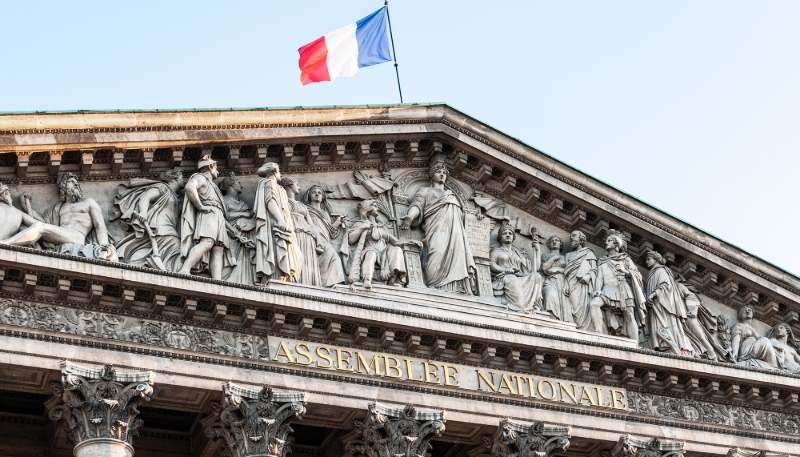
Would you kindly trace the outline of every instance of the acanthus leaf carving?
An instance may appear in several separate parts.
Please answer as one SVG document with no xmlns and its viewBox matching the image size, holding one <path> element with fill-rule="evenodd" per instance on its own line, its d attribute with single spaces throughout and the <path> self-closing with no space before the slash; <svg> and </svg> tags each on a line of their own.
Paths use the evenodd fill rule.
<svg viewBox="0 0 800 457">
<path fill-rule="evenodd" d="M 530 424 L 525 424 L 506 418 L 501 421 L 494 435 L 484 435 L 483 440 L 485 446 L 489 448 L 492 457 L 549 457 L 556 451 L 565 452 L 569 446 L 571 428 L 567 426 L 550 426 L 538 421 Z"/>
<path fill-rule="evenodd" d="M 410 404 L 405 406 L 402 410 L 389 408 L 378 403 L 372 401 L 368 406 L 368 416 L 366 421 L 355 421 L 356 426 L 361 435 L 360 439 L 352 440 L 345 445 L 345 452 L 354 456 L 379 457 L 430 457 L 430 439 L 434 436 L 440 436 L 445 428 L 445 411 L 425 412 L 417 411 L 415 406 Z"/>
<path fill-rule="evenodd" d="M 254 457 L 258 456 L 285 457 L 291 450 L 292 439 L 290 435 L 293 431 L 290 426 L 291 421 L 301 419 L 305 413 L 306 393 L 299 392 L 287 393 L 276 393 L 268 385 L 259 390 L 249 389 L 229 382 L 223 384 L 224 399 L 222 403 L 215 402 L 212 406 L 212 413 L 202 420 L 205 435 L 210 439 L 216 441 L 227 457 Z"/>
<path fill-rule="evenodd" d="M 77 445 L 88 440 L 102 438 L 118 440 L 131 445 L 133 436 L 137 434 L 142 422 L 137 416 L 139 412 L 137 408 L 142 400 L 149 401 L 153 388 L 155 374 L 149 371 L 137 372 L 118 372 L 111 364 L 99 369 L 83 367 L 66 361 L 60 361 L 62 376 L 61 382 L 51 383 L 55 394 L 46 404 L 50 419 L 62 423 L 69 438 Z"/>
<path fill-rule="evenodd" d="M 622 435 L 612 449 L 601 451 L 602 457 L 682 457 L 684 454 L 684 442 L 669 442 L 660 440 L 658 437 L 653 437 L 647 440 L 633 437 L 629 435 Z"/>
</svg>

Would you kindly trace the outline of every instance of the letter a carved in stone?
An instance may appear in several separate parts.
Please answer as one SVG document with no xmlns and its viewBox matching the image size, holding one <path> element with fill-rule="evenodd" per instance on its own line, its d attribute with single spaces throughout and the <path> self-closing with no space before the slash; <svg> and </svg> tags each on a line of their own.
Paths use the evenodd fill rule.
<svg viewBox="0 0 800 457">
<path fill-rule="evenodd" d="M 628 435 L 622 435 L 614 447 L 610 450 L 601 451 L 601 457 L 682 457 L 684 454 L 684 442 L 663 442 L 656 437 L 646 440 L 635 438 Z"/>
<path fill-rule="evenodd" d="M 369 403 L 369 414 L 367 422 L 355 421 L 356 426 L 362 438 L 350 441 L 345 446 L 345 452 L 357 456 L 364 455 L 368 457 L 425 457 L 431 447 L 429 441 L 434 435 L 439 437 L 444 430 L 445 411 L 423 412 L 418 412 L 413 405 L 408 405 L 401 410 L 388 408 L 377 403 Z"/>
<path fill-rule="evenodd" d="M 88 368 L 61 361 L 62 381 L 51 383 L 56 395 L 46 403 L 50 419 L 57 421 L 63 421 L 64 429 L 75 444 L 75 455 L 79 457 L 86 455 L 133 456 L 132 436 L 137 434 L 137 430 L 142 424 L 141 419 L 137 419 L 138 412 L 137 407 L 143 398 L 148 402 L 153 391 L 154 372 L 118 372 L 109 364 L 100 369 Z"/>
<path fill-rule="evenodd" d="M 510 419 L 502 419 L 494 435 L 487 435 L 483 436 L 484 443 L 490 450 L 492 457 L 549 457 L 553 452 L 558 451 L 564 452 L 568 448 L 571 429 L 570 427 L 545 425 L 541 422 L 535 422 L 529 425 L 517 422 Z"/>
<path fill-rule="evenodd" d="M 213 413 L 202 420 L 205 435 L 216 442 L 224 451 L 226 457 L 282 457 L 291 452 L 290 422 L 296 419 L 302 419 L 308 394 L 302 392 L 284 393 L 275 393 L 269 386 L 259 390 L 248 389 L 228 382 L 223 384 L 224 398 L 222 405 L 216 402 L 212 403 Z"/>
</svg>

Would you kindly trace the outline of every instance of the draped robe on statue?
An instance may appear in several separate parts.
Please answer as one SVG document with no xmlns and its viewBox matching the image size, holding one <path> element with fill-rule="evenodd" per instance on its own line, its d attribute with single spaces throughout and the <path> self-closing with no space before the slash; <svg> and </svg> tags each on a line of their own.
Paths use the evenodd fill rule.
<svg viewBox="0 0 800 457">
<path fill-rule="evenodd" d="M 320 237 L 323 242 L 323 252 L 317 255 L 317 259 L 322 285 L 327 286 L 344 283 L 345 279 L 342 262 L 337 252 L 336 248 L 332 245 L 331 240 L 337 237 L 340 232 L 339 228 L 333 226 L 333 222 L 330 215 L 327 211 L 307 205 L 310 220 L 317 228 Z"/>
<path fill-rule="evenodd" d="M 224 246 L 223 263 L 223 276 L 227 274 L 229 269 L 236 265 L 236 261 L 230 250 L 230 240 L 226 225 L 226 211 L 221 191 L 214 182 L 202 173 L 196 173 L 190 177 L 189 182 L 197 176 L 205 180 L 205 185 L 197 187 L 198 198 L 203 205 L 210 207 L 211 211 L 207 213 L 197 210 L 189 198 L 184 198 L 182 213 L 181 238 L 181 254 L 184 259 L 193 246 L 203 238 L 209 238 L 213 240 L 215 246 Z M 208 268 L 211 254 L 209 249 L 196 265 L 192 266 L 193 271 L 202 272 Z"/>
<path fill-rule="evenodd" d="M 653 293 L 657 294 L 648 310 L 648 318 L 649 335 L 647 339 L 647 344 L 652 349 L 659 351 L 670 351 L 678 356 L 693 352 L 693 348 L 685 330 L 685 321 L 687 317 L 687 312 L 682 295 L 669 269 L 663 265 L 655 265 L 646 277 L 644 293 L 648 297 Z"/>
<path fill-rule="evenodd" d="M 302 265 L 297 280 L 298 283 L 315 286 L 322 286 L 316 250 L 316 241 L 308 215 L 308 208 L 300 202 L 295 200 L 288 200 L 289 206 L 291 210 L 291 215 L 295 228 L 295 234 L 297 241 L 297 245 L 302 253 Z"/>
<path fill-rule="evenodd" d="M 642 291 L 643 287 L 642 278 L 635 264 L 627 253 L 619 253 L 611 256 L 604 256 L 598 262 L 597 279 L 601 292 L 600 296 L 604 303 L 604 312 L 608 329 L 614 334 L 618 334 L 624 330 L 624 320 L 621 314 L 629 307 L 636 307 L 634 314 L 640 325 L 646 320 L 643 309 L 645 298 Z M 628 335 L 629 338 L 637 339 L 638 335 Z M 630 273 L 630 280 L 624 275 L 626 271 Z"/>
<path fill-rule="evenodd" d="M 495 291 L 502 294 L 499 298 L 504 305 L 508 306 L 509 310 L 520 312 L 529 313 L 535 308 L 541 308 L 543 279 L 534 269 L 532 263 L 521 250 L 513 246 L 509 247 L 500 246 L 492 249 L 490 253 L 491 261 L 501 268 L 519 268 L 519 274 L 511 274 L 501 273 L 493 275 L 492 285 Z"/>
<path fill-rule="evenodd" d="M 542 290 L 544 310 L 551 313 L 558 319 L 565 322 L 572 322 L 573 318 L 571 304 L 563 293 L 565 278 L 564 274 L 566 263 L 565 257 L 558 253 L 548 253 L 541 256 L 542 265 L 555 257 L 555 261 L 551 267 L 546 270 L 542 270 L 542 275 L 544 279 L 543 292 Z"/>
<path fill-rule="evenodd" d="M 749 324 L 740 322 L 731 327 L 731 338 L 740 337 L 739 353 L 733 355 L 737 357 L 737 364 L 743 366 L 770 369 L 783 368 L 782 364 L 782 359 L 779 359 L 773 346 L 771 341 L 767 338 L 761 335 Z"/>
<path fill-rule="evenodd" d="M 129 183 L 121 184 L 112 209 L 113 215 L 111 221 L 119 219 L 124 229 L 134 232 L 119 243 L 117 250 L 120 260 L 131 265 L 158 268 L 151 260 L 153 252 L 151 241 L 144 226 L 132 215 L 137 212 L 141 196 L 152 189 L 157 188 L 161 197 L 150 203 L 147 215 L 142 215 L 155 238 L 159 253 L 165 267 L 170 271 L 178 271 L 181 266 L 181 244 L 178 228 L 180 197 L 164 182 L 138 178 L 133 178 Z"/>
<path fill-rule="evenodd" d="M 251 285 L 255 283 L 255 249 L 249 248 L 236 239 L 231 239 L 231 251 L 236 260 L 236 265 L 224 279 L 224 280 L 237 283 Z M 239 217 L 230 217 L 229 222 L 238 229 L 241 235 L 251 240 L 255 241 L 255 219 L 239 216 Z M 238 212 L 248 212 L 250 209 L 243 201 L 225 195 L 224 201 L 228 215 Z"/>
<path fill-rule="evenodd" d="M 426 286 L 442 290 L 472 294 L 472 280 L 475 270 L 475 264 L 463 224 L 463 213 L 460 204 L 451 190 L 442 190 L 431 187 L 423 187 L 417 191 L 410 206 L 419 208 L 420 215 L 417 220 L 421 220 L 425 238 L 425 272 Z"/>
<path fill-rule="evenodd" d="M 594 291 L 594 285 L 597 275 L 597 259 L 593 251 L 586 247 L 582 247 L 566 254 L 566 265 L 564 273 L 565 281 L 565 286 L 569 294 L 566 298 L 571 307 L 573 319 L 578 329 L 583 330 L 589 330 L 591 326 L 591 318 L 588 306 Z M 583 284 L 580 279 L 588 276 L 587 284 Z"/>
<path fill-rule="evenodd" d="M 260 179 L 256 193 L 254 210 L 256 217 L 256 275 L 260 277 L 290 281 L 297 281 L 303 261 L 302 254 L 299 250 L 289 201 L 284 188 L 278 184 L 274 176 Z M 286 225 L 286 232 L 277 228 L 268 210 L 269 201 L 274 201 L 283 218 Z"/>
</svg>

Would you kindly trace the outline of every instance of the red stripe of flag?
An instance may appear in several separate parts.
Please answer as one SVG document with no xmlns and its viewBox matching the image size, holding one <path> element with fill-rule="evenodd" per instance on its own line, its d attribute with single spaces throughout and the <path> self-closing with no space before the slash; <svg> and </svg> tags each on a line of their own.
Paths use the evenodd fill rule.
<svg viewBox="0 0 800 457">
<path fill-rule="evenodd" d="M 301 70 L 301 81 L 304 86 L 312 82 L 331 81 L 326 62 L 328 52 L 324 35 L 318 39 L 298 49 L 300 55 L 299 62 L 299 66 Z"/>
</svg>

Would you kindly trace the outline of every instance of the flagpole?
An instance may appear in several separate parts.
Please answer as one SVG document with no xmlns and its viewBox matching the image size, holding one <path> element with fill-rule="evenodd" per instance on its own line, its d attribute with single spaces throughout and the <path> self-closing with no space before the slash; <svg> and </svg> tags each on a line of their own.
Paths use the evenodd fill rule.
<svg viewBox="0 0 800 457">
<path fill-rule="evenodd" d="M 392 52 L 394 61 L 394 65 L 396 72 L 396 76 L 397 80 L 400 99 L 401 104 L 403 103 L 403 99 L 401 87 L 400 83 L 398 65 L 396 57 L 396 53 L 393 38 L 391 23 L 388 6 L 388 0 L 385 0 L 385 4 L 388 23 L 389 26 L 390 38 L 392 46 Z"/>
</svg>

